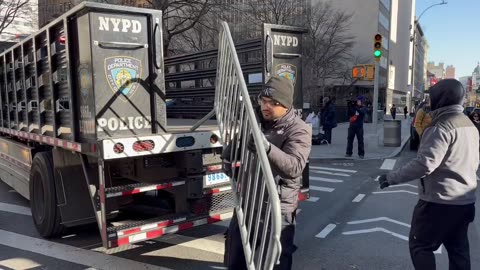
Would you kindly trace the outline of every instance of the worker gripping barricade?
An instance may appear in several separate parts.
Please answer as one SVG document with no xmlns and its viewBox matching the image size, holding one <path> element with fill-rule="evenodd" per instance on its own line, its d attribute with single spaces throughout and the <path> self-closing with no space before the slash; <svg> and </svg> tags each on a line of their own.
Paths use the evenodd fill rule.
<svg viewBox="0 0 480 270">
<path fill-rule="evenodd" d="M 225 173 L 230 176 L 236 205 L 235 214 L 230 224 L 225 246 L 225 263 L 228 269 L 291 269 L 293 254 L 296 248 L 293 243 L 295 228 L 295 221 L 302 178 L 302 172 L 306 165 L 311 146 L 311 128 L 296 114 L 293 106 L 294 88 L 292 81 L 288 78 L 280 76 L 274 76 L 269 79 L 258 97 L 261 112 L 257 115 L 252 105 L 233 43 L 226 23 L 222 23 L 218 60 L 215 103 L 215 110 L 224 148 L 222 155 Z M 257 123 L 257 116 L 260 120 L 261 126 Z"/>
<path fill-rule="evenodd" d="M 248 139 L 253 136 L 254 142 L 262 142 L 262 135 L 256 119 L 255 114 L 243 76 L 231 35 L 227 24 L 223 21 L 221 25 L 218 57 L 217 80 L 215 98 L 215 109 L 223 143 L 229 147 L 231 167 L 225 169 L 231 171 L 232 187 L 234 191 L 236 203 L 234 219 L 238 220 L 238 226 L 246 262 L 247 269 L 272 269 L 274 265 L 279 259 L 281 251 L 280 237 L 281 229 L 281 215 L 279 198 L 272 172 L 268 161 L 266 152 L 260 144 L 256 143 L 256 152 L 248 150 Z"/>
</svg>

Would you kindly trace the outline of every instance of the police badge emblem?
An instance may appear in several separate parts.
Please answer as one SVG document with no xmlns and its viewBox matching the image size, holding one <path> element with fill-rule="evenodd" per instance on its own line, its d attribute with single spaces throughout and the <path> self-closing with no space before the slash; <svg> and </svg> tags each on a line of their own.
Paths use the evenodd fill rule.
<svg viewBox="0 0 480 270">
<path fill-rule="evenodd" d="M 105 70 L 108 83 L 112 91 L 116 94 L 121 96 L 123 101 L 125 101 L 133 96 L 138 87 L 138 83 L 136 80 L 141 77 L 142 68 L 140 59 L 138 59 L 126 56 L 116 56 L 114 57 L 110 57 L 105 59 Z"/>
<path fill-rule="evenodd" d="M 284 77 L 290 80 L 295 87 L 297 67 L 291 64 L 285 63 L 284 63 L 276 66 L 276 75 L 280 77 Z"/>
</svg>

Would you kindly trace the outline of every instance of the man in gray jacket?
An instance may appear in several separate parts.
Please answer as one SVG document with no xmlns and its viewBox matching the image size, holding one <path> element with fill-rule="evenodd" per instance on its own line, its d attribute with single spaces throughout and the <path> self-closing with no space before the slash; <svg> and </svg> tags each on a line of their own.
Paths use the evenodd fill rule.
<svg viewBox="0 0 480 270">
<path fill-rule="evenodd" d="M 467 235 L 469 223 L 474 220 L 475 210 L 475 193 L 477 185 L 476 174 L 479 164 L 479 136 L 475 127 L 463 112 L 463 105 L 465 91 L 460 82 L 454 79 L 446 79 L 439 82 L 430 89 L 432 125 L 424 130 L 416 159 L 387 175 L 382 175 L 379 179 L 381 188 L 406 182 L 421 178 L 419 185 L 419 200 L 414 209 L 409 240 L 410 253 L 415 269 L 420 270 L 436 270 L 434 252 L 443 244 L 449 253 L 449 270 L 471 270 L 470 261 L 469 243 Z"/>
<path fill-rule="evenodd" d="M 301 186 L 301 177 L 310 153 L 312 136 L 311 129 L 294 111 L 292 107 L 294 90 L 292 82 L 288 79 L 281 77 L 271 77 L 258 97 L 258 102 L 260 106 L 260 118 L 263 135 L 263 140 L 261 144 L 265 149 L 275 180 L 278 185 L 283 220 L 281 238 L 282 251 L 279 264 L 273 269 L 277 270 L 292 269 L 293 255 L 296 248 L 294 242 L 296 211 L 298 206 L 298 197 Z M 224 261 L 228 269 L 246 269 L 245 260 L 239 234 L 237 222 L 235 216 L 231 222 L 227 236 Z M 248 149 L 253 152 L 257 151 L 255 145 L 250 138 Z M 222 155 L 224 159 L 230 156 L 230 147 L 227 147 Z M 232 167 L 228 165 L 224 168 Z"/>
</svg>

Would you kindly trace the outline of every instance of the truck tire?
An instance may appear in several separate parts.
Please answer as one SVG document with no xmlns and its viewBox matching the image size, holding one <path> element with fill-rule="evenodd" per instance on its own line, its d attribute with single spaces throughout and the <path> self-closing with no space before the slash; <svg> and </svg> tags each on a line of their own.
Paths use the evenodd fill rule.
<svg viewBox="0 0 480 270">
<path fill-rule="evenodd" d="M 37 230 L 42 237 L 49 238 L 57 236 L 63 233 L 65 228 L 61 223 L 61 217 L 57 202 L 53 169 L 52 157 L 50 152 L 40 152 L 35 155 L 31 169 L 29 185 L 30 197 L 30 205 L 33 219 Z"/>
</svg>

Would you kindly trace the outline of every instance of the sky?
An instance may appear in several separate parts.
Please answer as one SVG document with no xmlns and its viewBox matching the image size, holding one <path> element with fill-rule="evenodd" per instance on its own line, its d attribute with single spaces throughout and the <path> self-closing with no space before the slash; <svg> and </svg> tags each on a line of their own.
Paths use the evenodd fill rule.
<svg viewBox="0 0 480 270">
<path fill-rule="evenodd" d="M 442 61 L 446 65 L 452 65 L 456 68 L 455 77 L 471 76 L 473 71 L 480 59 L 480 0 L 444 0 L 448 4 L 433 7 L 424 13 L 419 22 L 429 45 L 428 57 L 428 61 L 433 61 L 437 64 Z M 433 4 L 439 3 L 443 0 L 416 0 L 416 16 L 418 16 L 427 8 Z"/>
</svg>

